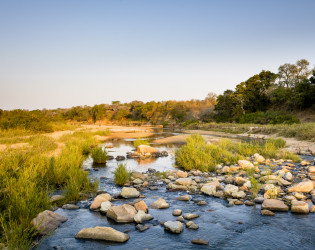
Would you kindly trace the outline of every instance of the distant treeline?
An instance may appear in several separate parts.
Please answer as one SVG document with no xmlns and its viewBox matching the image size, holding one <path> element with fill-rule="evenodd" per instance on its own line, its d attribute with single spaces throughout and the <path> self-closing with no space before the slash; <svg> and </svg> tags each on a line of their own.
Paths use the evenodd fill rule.
<svg viewBox="0 0 315 250">
<path fill-rule="evenodd" d="M 118 101 L 113 101 L 111 105 L 107 104 L 96 105 L 92 107 L 88 106 L 79 106 L 68 109 L 42 110 L 29 111 L 25 110 L 21 110 L 5 111 L 0 109 L 0 129 L 19 128 L 28 130 L 49 132 L 53 130 L 51 123 L 61 121 L 70 121 L 94 123 L 99 122 L 104 122 L 120 124 L 131 122 L 145 123 L 155 125 L 160 124 L 165 126 L 179 124 L 183 126 L 199 122 L 226 122 L 272 124 L 287 123 L 297 123 L 300 121 L 291 113 L 294 111 L 302 111 L 308 109 L 315 109 L 315 69 L 309 70 L 309 62 L 303 58 L 295 64 L 285 64 L 280 66 L 278 73 L 263 70 L 258 74 L 254 75 L 244 82 L 239 83 L 234 90 L 227 90 L 221 95 L 217 96 L 213 93 L 209 93 L 204 100 L 149 102 L 134 101 L 129 103 L 121 103 Z"/>
</svg>

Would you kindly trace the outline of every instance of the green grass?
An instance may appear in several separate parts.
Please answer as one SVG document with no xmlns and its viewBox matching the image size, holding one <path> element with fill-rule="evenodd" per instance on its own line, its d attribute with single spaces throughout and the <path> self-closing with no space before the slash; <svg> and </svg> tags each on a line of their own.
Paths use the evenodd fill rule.
<svg viewBox="0 0 315 250">
<path fill-rule="evenodd" d="M 146 139 L 141 138 L 137 138 L 133 143 L 134 147 L 136 148 L 140 145 L 150 145 L 150 142 Z"/>
<path fill-rule="evenodd" d="M 102 149 L 102 147 L 96 147 L 92 149 L 91 156 L 93 160 L 93 163 L 99 164 L 103 164 L 106 163 L 107 158 L 108 160 L 108 155 L 105 149 Z"/>
<path fill-rule="evenodd" d="M 81 167 L 84 158 L 82 154 L 82 148 L 85 142 L 83 138 L 74 140 L 70 137 L 65 141 L 66 145 L 59 156 L 50 158 L 45 153 L 55 148 L 55 142 L 49 137 L 40 135 L 35 137 L 29 137 L 28 140 L 32 147 L 27 149 L 20 150 L 12 149 L 0 152 L 0 242 L 4 243 L 9 249 L 30 249 L 35 231 L 30 225 L 30 221 L 40 212 L 51 207 L 52 205 L 49 200 L 49 196 L 58 188 L 66 197 L 65 202 L 69 201 L 78 200 L 96 191 L 99 183 L 88 179 L 88 173 L 82 170 Z"/>
<path fill-rule="evenodd" d="M 246 124 L 224 123 L 214 123 L 194 124 L 189 128 L 194 129 L 200 129 L 230 133 L 239 134 L 239 133 L 260 134 L 265 134 L 267 135 L 272 134 L 276 134 L 280 136 L 288 137 L 292 137 L 296 138 L 300 140 L 304 140 L 315 141 L 315 122 L 311 123 L 291 124 L 276 124 L 274 125 L 270 124 L 266 125 L 254 124 Z"/>
<path fill-rule="evenodd" d="M 127 169 L 126 164 L 119 163 L 117 167 L 114 172 L 114 182 L 118 185 L 122 186 L 127 183 L 130 177 L 130 174 Z"/>
<path fill-rule="evenodd" d="M 208 145 L 201 135 L 192 135 L 187 138 L 187 144 L 176 150 L 175 154 L 176 160 L 176 164 L 186 170 L 197 169 L 204 172 L 209 171 L 215 171 L 218 164 L 223 164 L 227 165 L 236 164 L 240 159 L 244 159 L 258 153 L 266 158 L 287 159 L 291 159 L 295 161 L 300 161 L 299 157 L 291 153 L 282 150 L 279 146 L 284 146 L 283 142 L 280 140 L 267 141 L 263 143 L 257 142 L 244 142 L 234 143 L 227 139 L 223 139 Z"/>
</svg>

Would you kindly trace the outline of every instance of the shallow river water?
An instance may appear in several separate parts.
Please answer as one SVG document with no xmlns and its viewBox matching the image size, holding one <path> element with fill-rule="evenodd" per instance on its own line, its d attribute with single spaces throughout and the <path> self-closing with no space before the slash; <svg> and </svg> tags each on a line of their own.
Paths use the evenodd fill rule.
<svg viewBox="0 0 315 250">
<path fill-rule="evenodd" d="M 185 192 L 166 192 L 165 185 L 161 184 L 158 190 L 146 190 L 140 192 L 146 197 L 142 199 L 149 205 L 159 197 L 163 198 L 170 204 L 170 208 L 161 210 L 155 209 L 149 209 L 149 213 L 154 216 L 153 220 L 146 223 L 152 226 L 144 232 L 137 231 L 134 223 L 119 224 L 97 212 L 93 212 L 88 209 L 93 199 L 77 203 L 81 208 L 77 210 L 67 210 L 59 208 L 56 212 L 69 219 L 53 232 L 50 236 L 43 240 L 38 249 L 161 249 L 315 249 L 315 214 L 303 215 L 298 215 L 287 212 L 282 213 L 277 212 L 275 216 L 260 216 L 260 205 L 249 207 L 244 205 L 227 207 L 227 201 L 220 199 L 203 195 L 192 195 L 190 201 L 180 201 L 173 198 L 187 193 Z M 109 226 L 123 232 L 127 230 L 130 238 L 127 242 L 122 244 L 98 241 L 75 239 L 75 235 L 82 229 L 97 226 Z M 113 183 L 113 172 L 117 164 L 115 159 L 107 162 L 106 167 L 98 167 L 94 169 L 90 157 L 83 163 L 83 168 L 87 169 L 91 178 L 95 178 L 100 180 L 99 188 L 106 191 L 112 195 L 120 192 L 121 188 Z M 128 169 L 146 173 L 149 167 L 161 171 L 174 169 L 174 145 L 159 146 L 159 150 L 166 150 L 170 153 L 168 157 L 161 157 L 154 161 L 138 161 L 134 159 L 126 160 Z M 201 216 L 193 220 L 199 227 L 198 231 L 185 228 L 183 232 L 179 235 L 166 232 L 159 222 L 176 219 L 171 212 L 177 208 L 182 209 L 184 213 L 191 212 Z M 133 138 L 112 142 L 114 147 L 107 150 L 111 156 L 124 155 L 133 149 L 132 142 Z M 190 240 L 197 238 L 209 241 L 209 246 L 193 245 Z M 200 206 L 193 202 L 194 199 L 201 199 L 206 201 L 208 205 Z M 119 205 L 133 200 L 114 201 L 113 205 Z M 171 135 L 168 133 L 160 133 L 154 137 L 161 137 Z"/>
</svg>

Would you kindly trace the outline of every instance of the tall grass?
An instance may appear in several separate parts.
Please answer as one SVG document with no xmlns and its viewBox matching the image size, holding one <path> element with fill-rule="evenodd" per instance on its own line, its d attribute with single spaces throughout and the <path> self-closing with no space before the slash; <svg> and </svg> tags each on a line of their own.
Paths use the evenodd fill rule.
<svg viewBox="0 0 315 250">
<path fill-rule="evenodd" d="M 127 169 L 126 164 L 119 163 L 117 167 L 114 172 L 114 182 L 118 185 L 122 186 L 128 182 L 130 175 Z"/>
<path fill-rule="evenodd" d="M 281 150 L 281 146 L 286 145 L 280 140 L 271 140 L 264 143 L 254 142 L 244 142 L 234 143 L 227 139 L 223 139 L 208 145 L 201 135 L 192 135 L 187 138 L 187 144 L 176 150 L 175 154 L 176 160 L 176 164 L 186 170 L 197 169 L 201 171 L 215 171 L 217 164 L 235 164 L 238 160 L 247 158 L 257 153 L 262 155 L 266 158 L 278 158 L 291 159 L 295 161 L 300 161 L 299 157 L 291 153 Z"/>
<path fill-rule="evenodd" d="M 88 180 L 88 173 L 82 170 L 81 166 L 84 158 L 82 154 L 82 145 L 87 142 L 83 139 L 71 140 L 71 138 L 65 141 L 66 145 L 59 156 L 50 158 L 44 153 L 56 147 L 55 142 L 49 137 L 40 135 L 36 137 L 29 137 L 29 142 L 33 147 L 29 149 L 22 150 L 8 150 L 0 152 L 0 237 L 0 241 L 5 243 L 10 249 L 29 249 L 35 232 L 30 225 L 30 221 L 40 212 L 51 207 L 49 199 L 50 194 L 58 189 L 65 194 L 66 198 L 65 202 L 80 199 L 91 192 L 95 192 L 99 183 Z"/>
<path fill-rule="evenodd" d="M 96 147 L 92 149 L 91 156 L 93 160 L 93 163 L 99 164 L 103 164 L 106 163 L 107 159 L 108 159 L 108 155 L 105 149 L 102 149 L 102 147 Z"/>
<path fill-rule="evenodd" d="M 147 139 L 141 138 L 137 138 L 133 143 L 134 147 L 136 148 L 140 145 L 150 145 L 150 143 Z"/>
</svg>

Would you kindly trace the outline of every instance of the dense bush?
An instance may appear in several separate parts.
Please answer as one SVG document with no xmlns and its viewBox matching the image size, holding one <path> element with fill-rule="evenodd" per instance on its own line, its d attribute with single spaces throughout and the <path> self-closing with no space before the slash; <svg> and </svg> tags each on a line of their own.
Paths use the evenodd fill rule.
<svg viewBox="0 0 315 250">
<path fill-rule="evenodd" d="M 105 149 L 102 149 L 102 147 L 96 147 L 92 149 L 91 156 L 93 160 L 93 163 L 99 164 L 103 164 L 106 163 L 107 159 L 108 159 L 108 155 Z"/>
<path fill-rule="evenodd" d="M 240 123 L 246 123 L 265 124 L 287 124 L 300 123 L 299 119 L 293 115 L 282 113 L 284 112 L 268 111 L 266 112 L 259 112 L 246 114 L 240 117 L 239 122 Z"/>
<path fill-rule="evenodd" d="M 114 172 L 114 182 L 118 185 L 122 186 L 128 182 L 130 176 L 128 171 L 126 165 L 125 165 L 121 163 L 121 164 L 118 165 Z"/>
</svg>

